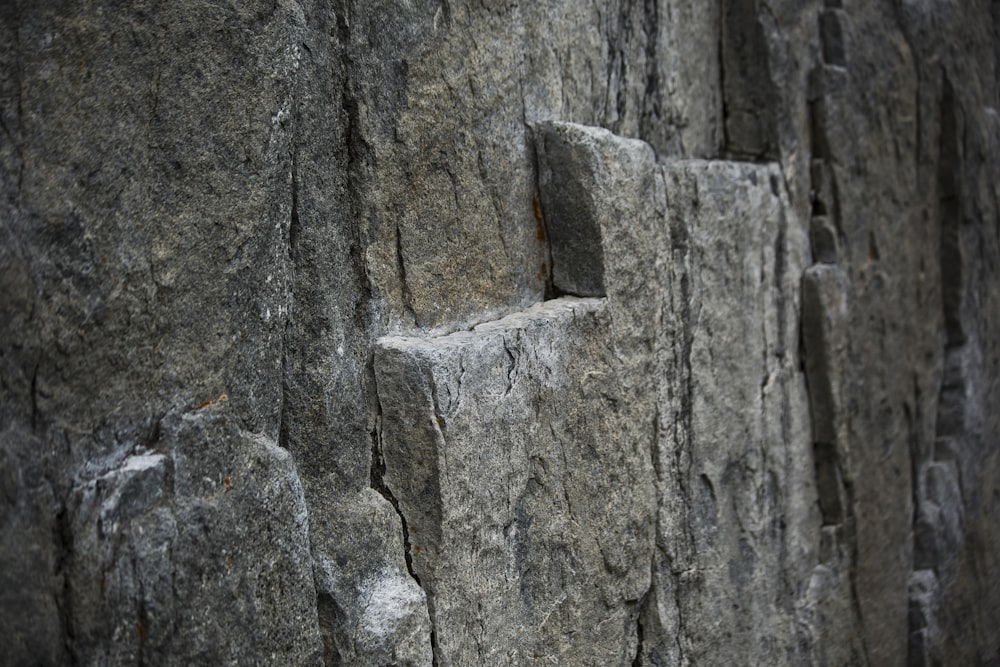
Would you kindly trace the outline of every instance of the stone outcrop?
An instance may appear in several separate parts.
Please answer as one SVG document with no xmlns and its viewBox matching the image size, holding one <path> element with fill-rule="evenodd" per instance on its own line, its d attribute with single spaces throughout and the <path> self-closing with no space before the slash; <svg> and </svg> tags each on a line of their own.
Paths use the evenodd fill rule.
<svg viewBox="0 0 1000 667">
<path fill-rule="evenodd" d="M 0 647 L 5 664 L 697 665 L 706 664 L 993 665 L 1000 657 L 1000 527 L 1000 275 L 1000 13 L 995 2 L 796 0 L 553 0 L 545 3 L 339 0 L 12 2 L 0 4 Z"/>
</svg>

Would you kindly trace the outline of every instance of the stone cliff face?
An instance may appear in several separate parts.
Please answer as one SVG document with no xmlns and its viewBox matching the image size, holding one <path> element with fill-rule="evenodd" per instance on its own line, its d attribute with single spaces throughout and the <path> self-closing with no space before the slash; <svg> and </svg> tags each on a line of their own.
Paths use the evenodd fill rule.
<svg viewBox="0 0 1000 667">
<path fill-rule="evenodd" d="M 1000 662 L 1000 410 L 1000 5 L 996 2 L 789 0 L 564 0 L 508 2 L 326 0 L 13 2 L 0 5 L 0 642 L 7 664 L 694 665 L 736 664 L 983 665 Z"/>
</svg>

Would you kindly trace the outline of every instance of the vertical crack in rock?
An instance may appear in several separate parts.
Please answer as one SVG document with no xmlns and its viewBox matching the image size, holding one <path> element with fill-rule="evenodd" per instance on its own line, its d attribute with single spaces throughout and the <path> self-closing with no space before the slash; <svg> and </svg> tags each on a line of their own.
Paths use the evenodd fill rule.
<svg viewBox="0 0 1000 667">
<path fill-rule="evenodd" d="M 354 310 L 354 320 L 359 332 L 370 332 L 371 324 L 368 309 L 374 295 L 373 282 L 365 256 L 365 247 L 372 242 L 370 222 L 366 223 L 362 200 L 362 182 L 365 176 L 364 172 L 372 162 L 371 150 L 363 131 L 358 97 L 354 87 L 356 82 L 355 67 L 351 53 L 352 36 L 348 13 L 353 4 L 352 0 L 338 0 L 334 5 L 340 71 L 342 78 L 340 86 L 340 108 L 343 114 L 344 129 L 343 136 L 343 150 L 347 157 L 346 203 L 352 220 L 358 221 L 356 231 L 357 236 L 350 248 L 351 261 L 359 278 L 360 289 Z M 372 383 L 373 371 L 369 360 L 366 370 L 367 382 Z M 373 391 L 366 391 L 370 406 L 376 402 Z"/>
<path fill-rule="evenodd" d="M 850 509 L 847 504 L 847 482 L 839 450 L 839 420 L 842 408 L 839 396 L 841 359 L 844 343 L 843 319 L 846 315 L 844 276 L 838 265 L 838 237 L 832 226 L 837 225 L 837 202 L 832 169 L 828 166 L 831 157 L 826 128 L 826 108 L 824 99 L 827 72 L 821 65 L 813 71 L 813 99 L 809 102 L 810 136 L 812 155 L 810 168 L 811 190 L 810 245 L 815 264 L 803 274 L 801 295 L 802 308 L 800 333 L 813 432 L 813 448 L 817 490 L 823 526 L 842 526 Z"/>
<path fill-rule="evenodd" d="M 836 174 L 832 165 L 833 159 L 828 127 L 833 111 L 827 97 L 838 92 L 844 85 L 846 71 L 842 68 L 818 63 L 810 72 L 807 107 L 808 111 L 810 156 L 810 189 L 811 195 L 810 244 L 814 260 L 825 263 L 835 263 L 839 261 L 839 248 L 845 235 L 840 207 L 840 199 Z"/>
<path fill-rule="evenodd" d="M 667 384 L 672 410 L 670 442 L 673 451 L 672 472 L 685 519 L 679 523 L 683 534 L 674 536 L 660 535 L 657 539 L 668 545 L 672 537 L 679 543 L 668 557 L 668 565 L 673 608 L 676 615 L 676 631 L 673 635 L 676 664 L 684 664 L 688 620 L 681 591 L 683 577 L 692 571 L 691 555 L 695 544 L 694 527 L 688 517 L 692 516 L 691 492 L 689 483 L 690 465 L 690 453 L 693 446 L 693 382 L 691 356 L 693 339 L 691 303 L 692 299 L 689 271 L 690 240 L 687 216 L 679 212 L 671 222 L 669 232 L 670 251 L 675 269 L 672 276 L 679 289 L 669 290 L 669 308 L 678 319 L 675 334 L 671 339 L 674 381 Z M 697 183 L 695 181 L 691 198 L 677 205 L 696 211 L 699 206 Z"/>
<path fill-rule="evenodd" d="M 955 95 L 949 76 L 942 72 L 942 85 L 940 142 L 937 178 L 938 184 L 940 227 L 940 260 L 942 299 L 947 349 L 961 346 L 966 339 L 962 324 L 963 278 L 963 262 L 961 242 L 961 206 L 959 192 L 959 185 L 961 181 L 961 164 L 957 123 Z"/>
<path fill-rule="evenodd" d="M 856 535 L 855 493 L 848 444 L 845 397 L 849 315 L 847 301 L 848 285 L 841 252 L 844 236 L 829 124 L 837 122 L 834 114 L 839 108 L 839 95 L 845 84 L 845 71 L 840 65 L 821 62 L 810 70 L 807 103 L 810 152 L 809 175 L 810 180 L 809 243 L 813 264 L 802 273 L 799 341 L 811 422 L 814 476 L 821 521 L 817 563 L 812 575 L 807 601 L 822 633 L 850 632 L 858 643 L 839 648 L 843 652 L 869 656 L 868 637 L 861 630 L 861 599 L 857 586 L 858 541 Z M 836 29 L 820 25 L 821 39 L 835 39 L 836 35 L 823 33 Z M 837 57 L 837 44 L 827 47 L 826 58 Z M 840 630 L 833 626 L 833 618 L 839 618 Z M 833 649 L 821 649 L 820 656 Z M 840 15 L 825 21 L 841 20 Z M 846 587 L 838 583 L 846 577 Z"/>
<path fill-rule="evenodd" d="M 802 281 L 802 318 L 801 323 L 813 435 L 817 490 L 824 525 L 841 525 L 850 511 L 848 503 L 845 472 L 840 453 L 842 402 L 839 391 L 842 380 L 842 359 L 845 349 L 846 306 L 844 277 L 839 267 L 818 263 L 805 271 Z"/>
<path fill-rule="evenodd" d="M 404 550 L 404 559 L 408 574 L 424 592 L 430 626 L 430 641 L 432 665 L 436 667 L 439 663 L 439 650 L 435 625 L 435 611 L 433 593 L 416 572 L 413 561 L 414 547 L 412 543 L 410 527 L 398 498 L 385 481 L 386 463 L 383 451 L 382 429 L 383 415 L 382 395 L 379 393 L 373 358 L 371 365 L 372 369 L 372 389 L 377 411 L 374 427 L 370 434 L 372 444 L 371 461 L 370 486 L 390 503 L 399 518 Z M 440 426 L 443 422 L 438 409 L 436 396 L 434 402 L 435 418 Z"/>
<path fill-rule="evenodd" d="M 73 539 L 70 513 L 68 507 L 68 498 L 64 498 L 60 503 L 53 526 L 55 542 L 58 548 L 56 556 L 55 571 L 61 578 L 61 587 L 56 592 L 56 602 L 63 641 L 65 654 L 71 664 L 78 664 L 78 658 L 75 648 L 75 641 L 76 629 L 74 625 L 73 594 L 73 578 L 70 569 L 73 552 Z"/>
<path fill-rule="evenodd" d="M 406 309 L 412 316 L 417 327 L 421 326 L 420 320 L 414 306 L 414 297 L 408 281 L 407 276 L 401 231 L 398 223 L 395 227 L 395 244 L 397 267 L 402 292 L 403 302 Z"/>
<path fill-rule="evenodd" d="M 613 132 L 619 132 L 625 120 L 628 99 L 628 68 L 629 64 L 628 49 L 631 30 L 630 14 L 634 0 L 623 0 L 618 6 L 614 19 L 616 23 L 612 26 L 612 20 L 608 20 L 606 37 L 608 50 L 606 96 L 603 124 Z"/>
<path fill-rule="evenodd" d="M 687 221 L 682 219 L 676 222 L 671 228 L 671 239 L 674 257 L 681 271 L 679 315 L 681 331 L 679 357 L 680 367 L 674 370 L 680 374 L 680 381 L 674 386 L 680 389 L 679 410 L 674 413 L 674 436 L 673 434 L 675 464 L 681 498 L 687 512 L 691 513 L 691 493 L 688 482 L 690 470 L 690 453 L 694 445 L 693 436 L 693 406 L 694 390 L 691 355 L 694 336 L 691 303 L 692 298 L 688 263 L 689 241 Z M 689 521 L 685 523 L 689 548 L 695 544 L 695 537 Z M 697 193 L 693 204 L 697 208 Z M 671 304 L 676 308 L 678 304 Z"/>
<path fill-rule="evenodd" d="M 383 447 L 382 423 L 385 412 L 382 395 L 377 384 L 373 388 L 377 403 L 376 427 L 372 432 L 372 457 L 371 486 L 392 505 L 399 518 L 402 532 L 406 567 L 411 577 L 424 592 L 430 625 L 430 641 L 432 664 L 438 666 L 440 651 L 438 641 L 434 593 L 429 582 L 423 581 L 416 571 L 413 558 L 417 548 L 413 543 L 410 525 L 407 520 L 398 496 L 389 486 L 385 479 L 387 468 Z M 443 438 L 444 420 L 438 402 L 436 386 L 429 371 L 425 374 L 421 373 L 423 382 L 430 387 L 431 398 L 433 405 L 433 428 L 438 438 Z M 411 483 L 417 481 L 411 477 L 406 482 Z"/>
<path fill-rule="evenodd" d="M 645 596 L 638 606 L 640 612 L 636 622 L 636 634 L 637 642 L 635 655 L 631 663 L 632 667 L 641 667 L 644 663 L 644 633 L 641 613 L 645 606 L 646 597 Z"/>
<path fill-rule="evenodd" d="M 293 361 L 291 351 L 293 331 L 292 325 L 294 314 L 294 288 L 296 276 L 296 266 L 298 259 L 298 248 L 301 229 L 298 205 L 299 192 L 297 156 L 297 147 L 293 145 L 292 150 L 290 179 L 291 189 L 291 207 L 286 244 L 288 268 L 287 308 L 282 343 L 282 383 L 281 404 L 279 414 L 279 426 L 278 443 L 283 448 L 289 451 L 289 417 L 288 412 L 291 389 L 290 379 Z"/>
<path fill-rule="evenodd" d="M 400 520 L 403 539 L 405 564 L 410 575 L 420 586 L 422 581 L 414 571 L 410 535 L 406 519 L 396 497 L 386 484 L 384 480 L 386 466 L 382 450 L 381 439 L 382 406 L 378 394 L 377 384 L 374 389 L 375 399 L 377 403 L 377 413 L 374 427 L 370 434 L 371 438 L 371 452 L 372 460 L 370 478 L 370 486 L 391 504 Z"/>
</svg>

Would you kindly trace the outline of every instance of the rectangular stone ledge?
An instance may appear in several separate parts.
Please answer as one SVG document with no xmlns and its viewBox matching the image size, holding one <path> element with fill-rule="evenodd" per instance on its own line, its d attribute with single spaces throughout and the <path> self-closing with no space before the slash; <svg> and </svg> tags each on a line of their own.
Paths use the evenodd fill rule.
<svg viewBox="0 0 1000 667">
<path fill-rule="evenodd" d="M 530 328 L 541 323 L 552 322 L 568 318 L 572 319 L 578 313 L 599 310 L 605 306 L 606 299 L 602 297 L 561 297 L 534 304 L 523 310 L 512 313 L 500 318 L 476 324 L 468 330 L 427 336 L 410 336 L 392 335 L 379 338 L 376 342 L 377 347 L 405 350 L 431 349 L 437 347 L 448 348 L 452 346 L 468 344 L 482 338 L 486 334 Z"/>
<path fill-rule="evenodd" d="M 632 443 L 651 440 L 651 424 L 631 417 L 629 403 L 621 399 L 607 299 L 565 297 L 539 303 L 525 310 L 465 331 L 434 337 L 384 337 L 376 343 L 375 369 L 381 413 L 379 446 L 385 463 L 384 484 L 395 496 L 406 522 L 413 570 L 427 592 L 437 644 L 435 655 L 440 665 L 488 664 L 520 664 L 529 659 L 561 658 L 568 664 L 623 664 L 625 648 L 635 641 L 634 604 L 648 588 L 655 505 L 649 452 L 638 452 Z M 593 645 L 571 641 L 572 629 L 595 627 L 601 655 L 592 656 Z"/>
<path fill-rule="evenodd" d="M 381 443 L 387 466 L 385 481 L 397 496 L 404 511 L 428 512 L 430 522 L 441 521 L 442 493 L 437 487 L 439 474 L 448 474 L 447 459 L 462 443 L 466 434 L 475 433 L 505 449 L 511 448 L 497 430 L 479 434 L 482 423 L 489 421 L 506 423 L 507 436 L 530 417 L 527 393 L 557 392 L 567 383 L 567 369 L 578 340 L 601 337 L 608 304 L 605 298 L 563 297 L 542 302 L 502 318 L 477 325 L 470 330 L 430 336 L 386 336 L 376 341 L 375 370 L 382 418 Z M 419 532 L 421 518 L 410 522 Z"/>
</svg>

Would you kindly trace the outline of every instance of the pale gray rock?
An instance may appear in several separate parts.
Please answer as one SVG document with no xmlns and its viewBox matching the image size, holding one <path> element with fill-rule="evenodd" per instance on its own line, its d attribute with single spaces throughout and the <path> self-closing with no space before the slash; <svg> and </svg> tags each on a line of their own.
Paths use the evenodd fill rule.
<svg viewBox="0 0 1000 667">
<path fill-rule="evenodd" d="M 555 660 L 571 664 L 628 662 L 634 652 L 638 603 L 649 586 L 654 520 L 653 480 L 649 444 L 651 424 L 636 420 L 621 386 L 622 371 L 614 357 L 608 310 L 603 300 L 557 299 L 468 331 L 436 338 L 382 338 L 375 358 L 381 414 L 380 442 L 386 464 L 385 483 L 398 500 L 407 526 L 414 573 L 428 592 L 438 665 L 523 664 L 536 660 Z"/>
<path fill-rule="evenodd" d="M 404 560 L 405 547 L 403 531 L 398 514 L 391 504 L 375 490 L 367 487 L 353 496 L 334 496 L 334 501 L 313 500 L 313 531 L 336 538 L 337 542 L 321 543 L 314 538 L 314 570 L 318 595 L 317 601 L 320 627 L 323 638 L 325 664 L 391 664 L 403 666 L 427 665 L 432 663 L 431 628 L 425 592 L 407 570 Z"/>
</svg>

